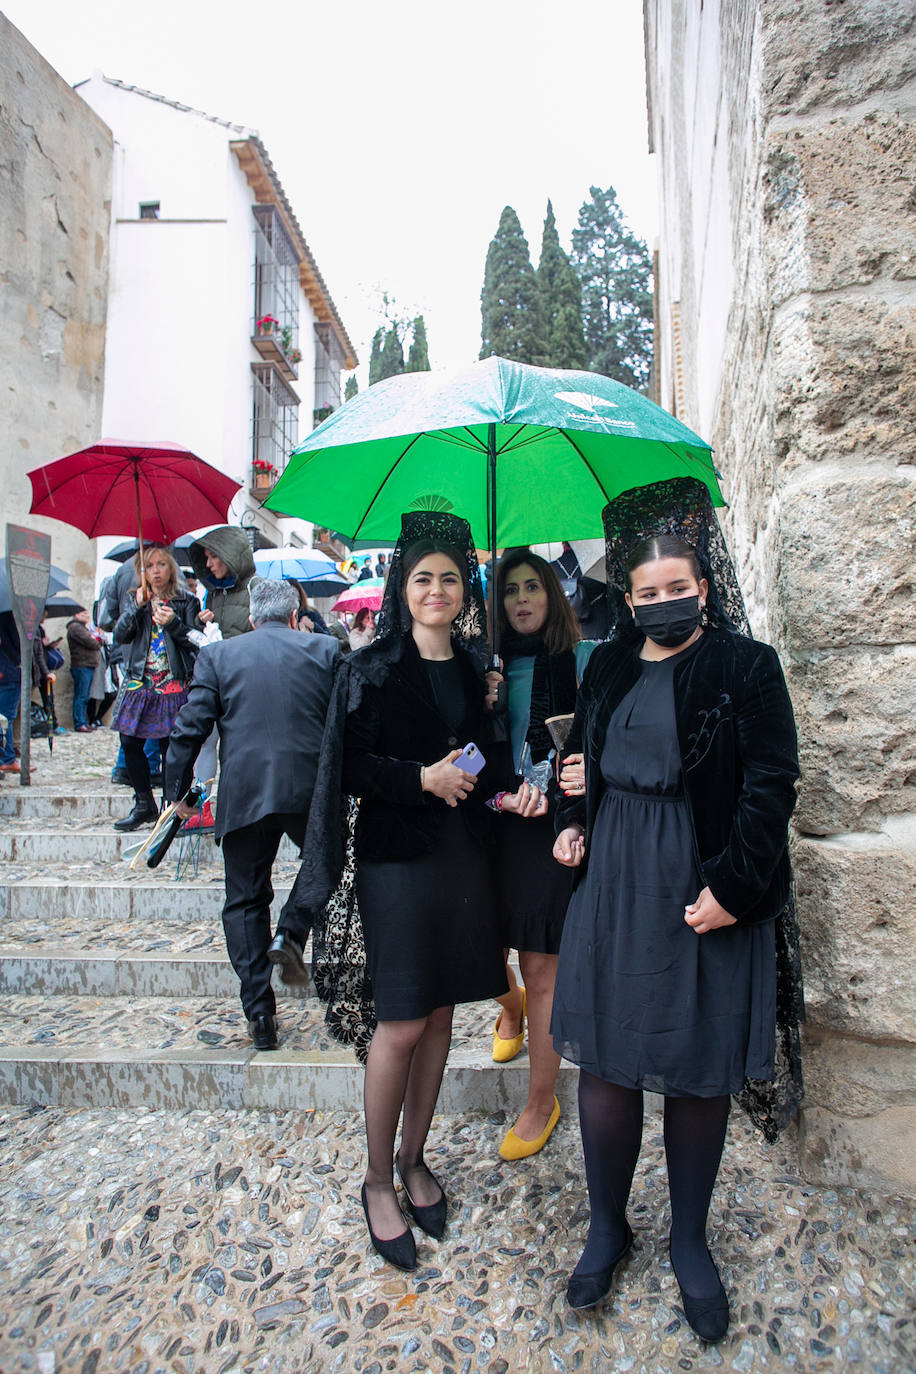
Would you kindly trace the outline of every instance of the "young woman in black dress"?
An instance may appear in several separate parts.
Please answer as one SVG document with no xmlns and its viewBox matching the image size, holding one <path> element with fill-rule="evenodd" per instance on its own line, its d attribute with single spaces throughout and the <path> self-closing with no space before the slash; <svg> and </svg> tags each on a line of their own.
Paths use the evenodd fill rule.
<svg viewBox="0 0 916 1374">
<path fill-rule="evenodd" d="M 318 986 L 332 1003 L 340 1003 L 342 981 L 355 988 L 356 979 L 339 971 L 348 962 L 358 968 L 363 940 L 371 996 L 345 1014 L 333 1009 L 332 1025 L 344 1040 L 367 1043 L 365 1090 L 368 1165 L 361 1194 L 372 1244 L 387 1261 L 407 1270 L 416 1265 L 415 1242 L 394 1190 L 392 1164 L 397 1168 L 409 1210 L 420 1229 L 438 1239 L 444 1232 L 447 1206 L 444 1190 L 424 1162 L 424 1149 L 451 1041 L 453 1004 L 497 997 L 507 986 L 486 841 L 494 818 L 484 803 L 496 790 L 492 760 L 477 777 L 455 763 L 470 742 L 487 758 L 490 751 L 484 675 L 484 605 L 469 524 L 453 516 L 424 512 L 403 517 L 402 537 L 395 549 L 375 640 L 343 663 L 329 714 L 306 842 L 306 857 L 292 898 L 315 910 L 324 905 L 344 866 L 337 821 L 339 796 L 360 799 L 354 835 L 356 904 L 345 898 L 318 917 L 315 940 Z M 402 1132 L 397 1156 L 394 1149 L 399 1117 Z"/>
<path fill-rule="evenodd" d="M 607 510 L 610 585 L 627 588 L 613 639 L 594 652 L 580 691 L 570 746 L 585 751 L 586 797 L 560 802 L 555 857 L 578 872 L 560 952 L 552 1029 L 557 1050 L 580 1065 L 579 1105 L 591 1214 L 587 1245 L 568 1284 L 568 1300 L 575 1309 L 592 1306 L 609 1292 L 615 1266 L 633 1243 L 626 1207 L 641 1142 L 644 1089 L 665 1096 L 664 1132 L 671 1203 L 670 1255 L 688 1321 L 705 1340 L 720 1340 L 729 1325 L 728 1299 L 706 1242 L 706 1218 L 726 1133 L 731 1095 L 774 1079 L 777 1018 L 777 924 L 791 918 L 787 831 L 798 774 L 795 721 L 775 650 L 734 630 L 743 608 L 705 488 L 688 478 L 625 494 Z M 720 552 L 714 569 L 707 551 L 715 539 Z"/>
<path fill-rule="evenodd" d="M 508 719 L 512 758 L 511 794 L 499 794 L 500 818 L 495 828 L 497 887 L 504 945 L 518 951 L 523 987 L 517 985 L 509 968 L 510 993 L 500 999 L 502 1006 L 494 1031 L 493 1059 L 508 1063 L 522 1048 L 527 1018 L 529 1066 L 528 1095 L 523 1111 L 500 1145 L 500 1156 L 512 1161 L 535 1154 L 545 1145 L 559 1118 L 560 1108 L 554 1091 L 560 1062 L 550 1035 L 550 1018 L 560 940 L 573 877 L 553 860 L 554 828 L 546 797 L 556 754 L 545 719 L 574 712 L 578 684 L 595 642 L 581 640 L 578 622 L 552 567 L 525 547 L 504 553 L 497 570 L 498 640 L 508 687 Z"/>
</svg>

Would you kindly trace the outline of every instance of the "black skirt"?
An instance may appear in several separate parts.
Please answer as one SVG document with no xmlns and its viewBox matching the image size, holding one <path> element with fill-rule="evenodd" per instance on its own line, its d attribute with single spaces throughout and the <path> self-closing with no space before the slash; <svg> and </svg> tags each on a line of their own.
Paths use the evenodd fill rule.
<svg viewBox="0 0 916 1374">
<path fill-rule="evenodd" d="M 498 843 L 496 853 L 500 918 L 504 947 L 516 950 L 556 955 L 559 951 L 566 913 L 573 887 L 574 871 L 559 864 L 553 857 L 554 825 L 552 816 L 528 819 L 505 813 L 494 819 Z"/>
<path fill-rule="evenodd" d="M 446 809 L 435 852 L 406 860 L 384 862 L 361 860 L 357 868 L 356 889 L 366 948 L 367 965 L 378 1021 L 418 1019 L 440 1007 L 493 998 L 508 991 L 489 856 L 468 830 L 458 806 Z"/>
</svg>

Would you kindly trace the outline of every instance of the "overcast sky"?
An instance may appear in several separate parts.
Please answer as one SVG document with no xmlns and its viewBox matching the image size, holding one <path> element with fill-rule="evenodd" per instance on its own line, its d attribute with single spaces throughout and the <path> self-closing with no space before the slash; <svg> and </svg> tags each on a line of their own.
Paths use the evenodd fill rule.
<svg viewBox="0 0 916 1374">
<path fill-rule="evenodd" d="M 384 289 L 411 313 L 425 313 L 432 366 L 459 366 L 476 359 L 480 344 L 479 298 L 487 247 L 506 203 L 517 210 L 537 264 L 546 200 L 551 197 L 565 249 L 589 185 L 614 186 L 629 222 L 651 247 L 657 222 L 654 160 L 647 153 L 641 0 L 467 0 L 455 6 L 428 0 L 275 0 L 274 4 L 195 0 L 79 0 L 0 0 L 4 13 L 71 85 L 96 70 L 259 131 L 364 365 Z"/>
</svg>

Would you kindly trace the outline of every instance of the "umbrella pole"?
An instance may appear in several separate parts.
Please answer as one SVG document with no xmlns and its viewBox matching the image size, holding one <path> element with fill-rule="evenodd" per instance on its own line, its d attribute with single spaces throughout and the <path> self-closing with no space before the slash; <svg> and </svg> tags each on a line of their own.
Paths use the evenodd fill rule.
<svg viewBox="0 0 916 1374">
<path fill-rule="evenodd" d="M 148 594 L 143 553 L 142 521 L 139 478 L 139 466 L 138 459 L 133 459 L 133 471 L 135 490 L 138 540 L 138 554 L 140 561 L 140 569 L 141 585 L 144 601 L 148 600 Z"/>
<path fill-rule="evenodd" d="M 488 593 L 488 603 L 490 627 L 491 667 L 498 668 L 499 635 L 496 602 L 496 564 L 497 552 L 496 487 L 496 424 L 491 422 L 488 426 L 487 441 L 487 522 L 491 557 Z"/>
</svg>

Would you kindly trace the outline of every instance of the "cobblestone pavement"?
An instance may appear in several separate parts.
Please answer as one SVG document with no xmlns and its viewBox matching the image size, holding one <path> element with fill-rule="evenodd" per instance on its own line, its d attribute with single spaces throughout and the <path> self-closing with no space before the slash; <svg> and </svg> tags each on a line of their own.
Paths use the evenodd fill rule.
<svg viewBox="0 0 916 1374">
<path fill-rule="evenodd" d="M 733 1327 L 722 1346 L 704 1347 L 686 1325 L 667 1255 L 667 1199 L 660 1115 L 650 1111 L 629 1215 L 637 1238 L 608 1302 L 591 1315 L 568 1310 L 564 1284 L 584 1242 L 587 1212 L 576 1118 L 567 1111 L 543 1154 L 520 1164 L 504 1164 L 496 1153 L 507 1124 L 501 1114 L 440 1115 L 434 1122 L 428 1157 L 451 1197 L 449 1227 L 442 1243 L 417 1235 L 421 1268 L 407 1276 L 387 1267 L 369 1248 L 357 1192 L 365 1162 L 358 1103 L 351 1112 L 0 1109 L 0 1370 L 105 1374 L 227 1374 L 245 1371 L 473 1374 L 552 1374 L 567 1371 L 674 1374 L 679 1370 L 831 1372 L 848 1367 L 869 1374 L 916 1372 L 915 1265 L 911 1204 L 861 1192 L 810 1187 L 795 1175 L 790 1151 L 765 1147 L 736 1110 L 710 1217 L 710 1240 L 732 1300 Z M 0 999 L 0 1039 L 62 1045 L 105 1038 L 113 1045 L 244 1044 L 245 1032 L 237 1002 L 220 999 L 7 996 Z M 91 911 L 55 917 L 55 945 L 206 953 L 221 948 L 218 923 L 173 918 L 136 927 L 115 919 L 94 932 Z M 37 741 L 33 794 L 104 791 L 117 744 L 110 732 L 57 738 L 53 760 Z M 50 885 L 125 882 L 126 864 L 79 863 L 78 846 L 55 859 Z M 285 1043 L 323 1045 L 326 1035 L 313 1005 L 289 1000 L 281 1010 Z M 480 1042 L 485 1063 L 492 1008 L 464 1008 L 456 1025 L 456 1048 Z M 47 932 L 39 916 L 4 922 L 0 943 L 38 946 Z M 68 821 L 3 817 L 0 828 L 64 831 Z M 44 881 L 49 866 L 6 864 L 6 881 Z M 201 888 L 221 882 L 216 864 L 200 867 Z M 3 776 L 0 797 L 19 787 L 15 777 Z M 147 872 L 131 881 L 162 883 Z M 274 881 L 291 880 L 291 864 Z"/>
<path fill-rule="evenodd" d="M 914 1259 L 909 1206 L 850 1190 L 824 1191 L 799 1182 L 779 1149 L 763 1148 L 736 1114 L 712 1209 L 710 1235 L 732 1301 L 733 1328 L 721 1347 L 705 1347 L 686 1326 L 666 1252 L 666 1189 L 659 1115 L 650 1113 L 630 1210 L 637 1246 L 620 1270 L 611 1299 L 593 1315 L 576 1315 L 565 1306 L 564 1283 L 583 1241 L 586 1213 L 576 1121 L 564 1117 L 543 1155 L 522 1165 L 503 1164 L 495 1154 L 506 1123 L 482 1116 L 435 1119 L 428 1155 L 453 1204 L 446 1238 L 438 1243 L 420 1236 L 418 1271 L 401 1275 L 370 1252 L 357 1196 L 364 1161 L 358 1115 L 255 1112 L 106 1112 L 0 1111 L 0 1367 L 5 1371 L 181 1371 L 341 1371 L 456 1374 L 613 1370 L 631 1374 L 677 1371 L 831 1371 L 848 1366 L 872 1374 L 898 1374 L 914 1368 Z"/>
</svg>

